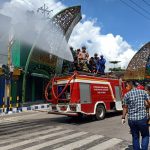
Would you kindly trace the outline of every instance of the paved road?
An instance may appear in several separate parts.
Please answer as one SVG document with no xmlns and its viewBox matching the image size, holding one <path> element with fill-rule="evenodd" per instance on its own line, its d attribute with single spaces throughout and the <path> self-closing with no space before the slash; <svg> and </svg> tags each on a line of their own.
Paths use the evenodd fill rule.
<svg viewBox="0 0 150 150">
<path fill-rule="evenodd" d="M 120 115 L 116 114 L 112 115 L 107 115 L 107 119 L 100 121 L 92 121 L 86 118 L 81 120 L 60 116 L 50 115 L 44 112 L 27 112 L 25 113 L 21 113 L 16 115 L 4 116 L 0 116 L 0 149 L 5 150 L 38 150 L 36 149 L 45 150 L 73 150 L 71 149 L 80 150 L 128 150 L 132 149 L 131 142 L 131 135 L 129 135 L 128 130 L 129 130 L 127 125 L 123 126 L 120 123 Z"/>
</svg>

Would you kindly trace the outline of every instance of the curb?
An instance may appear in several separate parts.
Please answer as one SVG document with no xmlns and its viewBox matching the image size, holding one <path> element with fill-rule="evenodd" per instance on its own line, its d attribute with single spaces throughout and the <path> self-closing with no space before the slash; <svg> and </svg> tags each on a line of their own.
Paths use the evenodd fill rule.
<svg viewBox="0 0 150 150">
<path fill-rule="evenodd" d="M 6 112 L 6 107 L 4 113 L 1 107 L 0 109 L 0 115 L 12 114 L 17 113 L 31 111 L 35 110 L 39 110 L 48 109 L 50 105 L 51 104 L 41 104 L 37 105 L 33 105 L 24 107 L 19 107 L 18 109 L 16 108 L 12 108 L 12 111 Z"/>
</svg>

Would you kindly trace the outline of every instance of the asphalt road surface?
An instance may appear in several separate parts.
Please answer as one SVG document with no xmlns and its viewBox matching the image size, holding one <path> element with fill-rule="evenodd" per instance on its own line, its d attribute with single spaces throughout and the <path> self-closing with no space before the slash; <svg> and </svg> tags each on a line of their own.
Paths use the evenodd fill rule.
<svg viewBox="0 0 150 150">
<path fill-rule="evenodd" d="M 71 149 L 78 150 L 132 150 L 131 140 L 131 136 L 129 133 L 129 129 L 128 125 L 121 125 L 121 116 L 119 113 L 115 113 L 107 114 L 106 119 L 99 121 L 95 121 L 90 118 L 84 118 L 80 119 L 76 118 L 71 118 L 64 116 L 52 115 L 45 112 L 40 112 L 36 111 L 36 112 L 31 111 L 31 112 L 22 113 L 10 115 L 0 116 L 0 150 L 42 150 L 73 150 Z"/>
</svg>

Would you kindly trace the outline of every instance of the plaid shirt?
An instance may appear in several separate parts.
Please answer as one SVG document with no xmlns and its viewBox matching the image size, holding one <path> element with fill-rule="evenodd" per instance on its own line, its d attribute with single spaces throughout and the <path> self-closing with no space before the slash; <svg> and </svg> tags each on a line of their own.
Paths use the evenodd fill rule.
<svg viewBox="0 0 150 150">
<path fill-rule="evenodd" d="M 133 88 L 132 90 L 125 94 L 123 102 L 123 105 L 127 105 L 128 107 L 128 119 L 131 120 L 140 120 L 144 118 L 144 116 L 145 118 L 147 114 L 146 113 L 145 100 L 148 100 L 149 98 L 148 94 L 143 90 L 138 90 L 140 89 Z"/>
</svg>

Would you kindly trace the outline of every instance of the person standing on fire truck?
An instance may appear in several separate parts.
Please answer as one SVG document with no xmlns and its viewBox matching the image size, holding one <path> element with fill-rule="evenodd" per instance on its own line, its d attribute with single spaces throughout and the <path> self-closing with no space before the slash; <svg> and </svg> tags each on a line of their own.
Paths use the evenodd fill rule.
<svg viewBox="0 0 150 150">
<path fill-rule="evenodd" d="M 99 69 L 98 61 L 99 63 L 99 58 L 97 53 L 95 53 L 94 56 L 94 61 L 96 65 L 96 73 L 97 71 L 98 67 Z"/>
<path fill-rule="evenodd" d="M 105 66 L 106 60 L 103 55 L 100 55 L 100 59 L 98 60 L 98 64 L 97 73 L 103 75 L 105 74 Z"/>
<path fill-rule="evenodd" d="M 137 89 L 136 86 L 136 82 L 132 81 L 128 81 L 127 84 L 127 89 L 130 90 L 130 91 L 125 94 L 123 102 L 123 109 L 122 120 L 122 124 L 124 124 L 126 115 L 128 112 L 128 123 L 131 130 L 133 147 L 134 150 L 140 150 L 140 149 L 144 150 L 148 150 L 149 138 L 149 129 L 147 121 L 147 116 L 145 103 L 148 103 L 146 104 L 150 105 L 150 98 L 146 91 Z M 141 145 L 141 149 L 140 146 L 140 141 L 139 143 L 140 137 L 140 133 L 142 137 Z"/>
<path fill-rule="evenodd" d="M 86 52 L 86 47 L 84 46 L 82 46 L 82 50 L 78 55 L 79 62 L 82 67 L 82 71 L 84 71 L 88 72 L 89 70 L 87 65 L 88 63 L 89 55 L 87 51 Z"/>
</svg>

